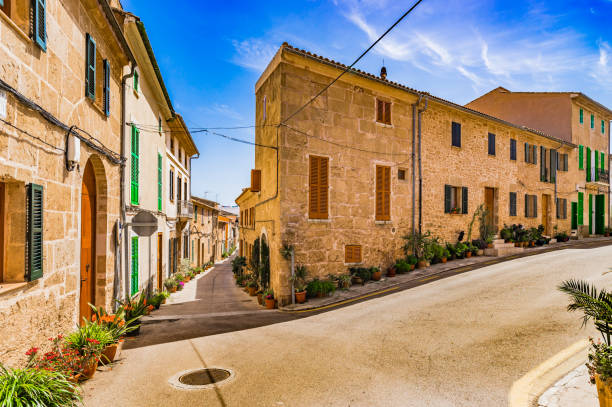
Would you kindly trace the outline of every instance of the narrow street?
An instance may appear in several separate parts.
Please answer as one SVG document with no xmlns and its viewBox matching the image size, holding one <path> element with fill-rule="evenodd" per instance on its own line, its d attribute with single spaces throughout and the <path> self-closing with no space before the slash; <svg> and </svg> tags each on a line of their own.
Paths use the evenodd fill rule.
<svg viewBox="0 0 612 407">
<path fill-rule="evenodd" d="M 198 284 L 195 293 L 195 298 L 191 301 L 174 304 L 164 305 L 150 317 L 145 319 L 140 336 L 129 338 L 124 349 L 129 349 L 217 334 L 262 326 L 294 319 L 295 315 L 273 311 L 265 310 L 236 285 L 231 269 L 230 259 L 218 264 L 207 274 L 197 280 L 188 284 Z"/>
<path fill-rule="evenodd" d="M 147 347 L 148 325 L 144 327 L 142 337 L 131 343 L 111 373 L 101 373 L 83 386 L 86 406 L 105 405 L 111 393 L 117 406 L 165 405 L 266 406 L 272 405 L 397 406 L 506 406 L 511 385 L 536 366 L 577 341 L 593 333 L 591 329 L 581 329 L 580 315 L 566 312 L 567 298 L 555 289 L 562 280 L 574 277 L 586 279 L 601 285 L 612 282 L 609 272 L 612 246 L 589 249 L 568 249 L 509 261 L 454 276 L 407 290 L 305 318 L 255 328 L 195 338 L 197 322 L 222 321 L 222 315 L 153 324 L 155 330 L 167 329 L 173 341 Z M 185 391 L 173 388 L 167 380 L 180 371 L 203 366 L 229 368 L 236 374 L 233 380 L 216 385 L 213 389 Z M 228 266 L 217 267 L 217 272 L 198 281 L 199 287 L 210 292 L 214 285 L 232 284 L 230 270 L 222 272 Z M 215 295 L 220 310 L 225 302 L 242 304 L 241 312 L 251 312 L 246 295 L 238 291 L 234 294 Z M 278 312 L 244 314 L 241 320 L 253 319 L 253 326 L 261 325 L 263 319 Z M 179 326 L 190 327 L 192 340 L 180 340 Z M 209 325 L 223 331 L 234 323 L 229 315 L 225 327 L 221 322 Z M 179 306 L 196 314 L 193 304 Z M 174 314 L 179 308 L 175 305 L 167 308 Z M 214 311 L 204 301 L 203 310 Z M 118 391 L 125 388 L 139 389 L 132 392 Z"/>
</svg>

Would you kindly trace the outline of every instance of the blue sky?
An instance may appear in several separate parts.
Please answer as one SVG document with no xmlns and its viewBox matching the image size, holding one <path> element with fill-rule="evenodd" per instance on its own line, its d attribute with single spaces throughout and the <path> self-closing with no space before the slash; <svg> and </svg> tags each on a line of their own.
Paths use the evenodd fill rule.
<svg viewBox="0 0 612 407">
<path fill-rule="evenodd" d="M 608 107 L 612 107 L 612 0 L 498 1 L 442 0 L 426 0 L 356 66 L 360 69 L 377 74 L 384 59 L 391 80 L 463 104 L 499 85 L 514 91 L 581 91 Z M 375 0 L 283 1 L 178 1 L 172 3 L 172 13 L 168 12 L 167 2 L 156 0 L 122 0 L 124 8 L 139 16 L 145 24 L 175 108 L 183 116 L 190 127 L 227 127 L 254 124 L 254 84 L 282 42 L 349 64 L 398 17 L 410 7 L 412 1 Z M 193 163 L 192 194 L 230 204 L 250 181 L 250 170 L 254 164 L 253 147 L 202 133 L 193 135 L 202 156 Z M 254 139 L 254 129 L 218 130 L 229 135 L 250 140 Z"/>
</svg>

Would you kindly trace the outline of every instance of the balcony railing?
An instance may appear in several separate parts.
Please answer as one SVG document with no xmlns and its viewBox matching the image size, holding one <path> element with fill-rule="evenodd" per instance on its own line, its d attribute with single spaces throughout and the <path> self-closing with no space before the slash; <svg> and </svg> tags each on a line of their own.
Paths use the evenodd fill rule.
<svg viewBox="0 0 612 407">
<path fill-rule="evenodd" d="M 596 169 L 591 167 L 590 180 L 587 177 L 587 182 L 595 182 L 600 183 L 609 184 L 609 171 L 604 169 L 598 168 Z"/>
<path fill-rule="evenodd" d="M 179 200 L 177 204 L 177 214 L 178 218 L 183 219 L 192 219 L 193 217 L 194 211 L 192 202 L 184 200 Z"/>
</svg>

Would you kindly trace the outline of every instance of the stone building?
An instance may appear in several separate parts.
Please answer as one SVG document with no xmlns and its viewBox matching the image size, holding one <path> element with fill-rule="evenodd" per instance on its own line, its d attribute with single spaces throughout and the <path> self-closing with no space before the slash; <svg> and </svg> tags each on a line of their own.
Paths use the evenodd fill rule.
<svg viewBox="0 0 612 407">
<path fill-rule="evenodd" d="M 191 262 L 193 267 L 200 267 L 211 261 L 217 260 L 214 255 L 215 251 L 216 237 L 216 227 L 219 212 L 218 203 L 203 198 L 192 196 L 191 199 L 194 210 L 194 216 L 190 226 L 191 252 Z"/>
<path fill-rule="evenodd" d="M 114 294 L 114 281 L 118 268 L 116 231 L 120 218 L 121 119 L 123 67 L 135 61 L 106 0 L 72 0 L 35 3 L 39 6 L 33 9 L 29 0 L 6 0 L 0 7 L 0 345 L 0 360 L 9 365 L 17 363 L 30 346 L 44 343 L 49 336 L 72 329 L 84 317 L 89 317 L 88 303 L 110 307 Z"/>
<path fill-rule="evenodd" d="M 591 234 L 602 230 L 608 216 L 606 198 L 609 184 L 606 169 L 599 164 L 607 161 L 609 128 L 612 112 L 584 96 L 573 98 L 563 113 L 571 124 L 570 138 L 546 126 L 532 128 L 473 108 L 459 105 L 371 74 L 352 69 L 312 103 L 294 114 L 304 104 L 348 67 L 342 64 L 283 44 L 256 84 L 256 132 L 255 167 L 251 175 L 251 184 L 235 200 L 240 207 L 240 253 L 249 257 L 255 240 L 264 241 L 269 246 L 271 275 L 270 283 L 281 303 L 290 301 L 289 263 L 280 256 L 280 248 L 285 244 L 293 246 L 297 264 L 305 265 L 312 277 L 344 273 L 353 265 L 386 267 L 402 253 L 403 235 L 428 231 L 446 241 L 456 242 L 461 231 L 466 232 L 475 210 L 482 204 L 489 212 L 489 221 L 497 230 L 505 224 L 522 224 L 528 227 L 544 225 L 547 235 L 591 224 Z M 588 111 L 604 122 L 602 133 L 573 125 Z"/>
<path fill-rule="evenodd" d="M 123 231 L 122 252 L 126 254 L 122 266 L 122 296 L 133 295 L 141 290 L 162 290 L 164 281 L 184 256 L 184 235 L 188 233 L 191 214 L 189 203 L 190 177 L 190 158 L 198 152 L 188 130 L 173 108 L 143 22 L 137 16 L 125 11 L 117 1 L 113 9 L 137 63 L 132 73 L 126 69 L 127 79 L 124 99 L 125 135 L 123 149 L 128 160 L 124 169 L 123 206 L 125 210 L 125 227 Z M 154 235 L 139 237 L 131 226 L 133 217 L 143 211 L 155 215 L 158 226 Z M 176 195 L 172 190 L 176 179 Z"/>
</svg>

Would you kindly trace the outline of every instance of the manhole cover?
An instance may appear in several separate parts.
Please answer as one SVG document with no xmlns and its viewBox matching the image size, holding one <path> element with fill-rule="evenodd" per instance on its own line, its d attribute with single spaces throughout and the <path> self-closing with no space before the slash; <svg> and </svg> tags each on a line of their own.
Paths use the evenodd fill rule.
<svg viewBox="0 0 612 407">
<path fill-rule="evenodd" d="M 230 377 L 230 372 L 224 369 L 211 368 L 213 369 L 202 369 L 183 375 L 179 377 L 179 381 L 184 384 L 195 386 L 207 385 L 219 382 L 225 380 Z"/>
<path fill-rule="evenodd" d="M 199 390 L 212 388 L 229 382 L 234 376 L 234 372 L 228 369 L 215 367 L 195 369 L 180 372 L 169 379 L 169 383 L 174 387 L 185 390 Z"/>
</svg>

